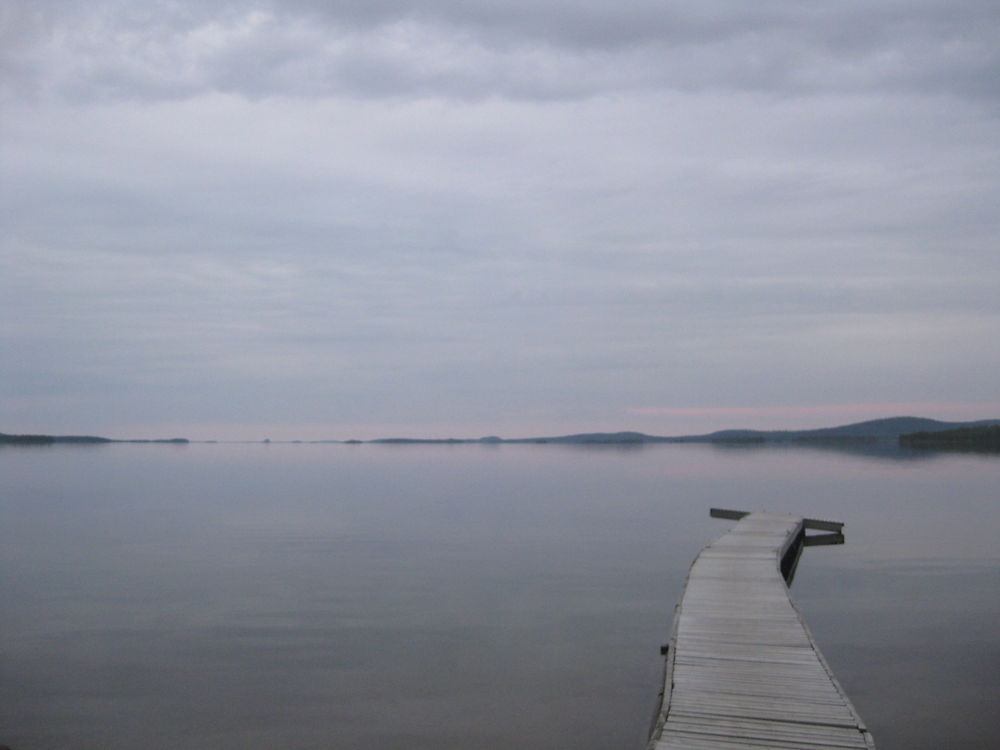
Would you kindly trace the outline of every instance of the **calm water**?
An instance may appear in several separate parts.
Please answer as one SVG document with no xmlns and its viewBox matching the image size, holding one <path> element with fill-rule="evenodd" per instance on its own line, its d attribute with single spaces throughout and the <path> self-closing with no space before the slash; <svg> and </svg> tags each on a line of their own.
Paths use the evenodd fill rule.
<svg viewBox="0 0 1000 750">
<path fill-rule="evenodd" d="M 687 568 L 701 547 L 731 525 L 707 518 L 710 506 L 785 511 L 846 522 L 846 546 L 806 549 L 792 590 L 817 640 L 882 750 L 1000 747 L 1000 682 L 1000 555 L 997 550 L 1000 458 L 968 456 L 912 458 L 787 448 L 491 446 L 221 445 L 0 448 L 0 741 L 18 750 L 329 748 L 640 750 L 646 737 L 662 667 L 659 645 L 665 640 Z"/>
</svg>

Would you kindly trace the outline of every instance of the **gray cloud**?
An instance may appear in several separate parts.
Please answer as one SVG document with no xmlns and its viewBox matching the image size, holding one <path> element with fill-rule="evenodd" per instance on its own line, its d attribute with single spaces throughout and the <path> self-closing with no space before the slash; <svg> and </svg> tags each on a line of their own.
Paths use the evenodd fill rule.
<svg viewBox="0 0 1000 750">
<path fill-rule="evenodd" d="M 571 99 L 629 90 L 745 90 L 797 96 L 818 92 L 935 92 L 962 97 L 996 99 L 1000 42 L 1000 12 L 987 0 L 952 3 L 852 2 L 823 5 L 780 2 L 746 3 L 578 2 L 369 2 L 327 4 L 314 2 L 230 3 L 67 3 L 12 3 L 6 13 L 5 89 L 12 94 L 95 99 L 169 99 L 219 91 L 247 96 L 358 97 L 435 96 L 464 98 Z"/>
</svg>

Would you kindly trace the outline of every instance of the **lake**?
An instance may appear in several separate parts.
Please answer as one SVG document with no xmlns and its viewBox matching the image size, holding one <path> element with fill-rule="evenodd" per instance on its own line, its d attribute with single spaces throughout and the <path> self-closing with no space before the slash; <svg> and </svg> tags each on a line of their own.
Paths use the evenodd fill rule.
<svg viewBox="0 0 1000 750">
<path fill-rule="evenodd" d="M 785 512 L 845 522 L 846 545 L 805 549 L 791 591 L 827 660 L 883 750 L 1000 747 L 1000 556 L 998 551 L 1000 456 L 859 452 L 803 447 L 484 445 L 271 444 L 133 444 L 0 447 L 0 742 L 18 750 L 319 748 L 437 750 L 640 750 L 645 742 L 663 668 L 658 646 L 666 641 L 688 567 L 700 549 L 732 525 L 709 517 L 709 507 Z"/>
</svg>

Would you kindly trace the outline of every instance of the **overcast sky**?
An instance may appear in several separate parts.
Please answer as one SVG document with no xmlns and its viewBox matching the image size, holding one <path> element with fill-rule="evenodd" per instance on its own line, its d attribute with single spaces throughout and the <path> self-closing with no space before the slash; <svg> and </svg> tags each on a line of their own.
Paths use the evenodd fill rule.
<svg viewBox="0 0 1000 750">
<path fill-rule="evenodd" d="M 270 2 L 80 0 L 5 0 L 0 6 L 0 211 L 0 432 L 104 433 L 115 437 L 280 438 L 524 435 L 627 429 L 668 435 L 730 427 L 824 426 L 905 413 L 952 419 L 1000 417 L 1000 8 L 996 0 L 839 0 L 835 2 L 614 0 L 289 0 Z"/>
</svg>

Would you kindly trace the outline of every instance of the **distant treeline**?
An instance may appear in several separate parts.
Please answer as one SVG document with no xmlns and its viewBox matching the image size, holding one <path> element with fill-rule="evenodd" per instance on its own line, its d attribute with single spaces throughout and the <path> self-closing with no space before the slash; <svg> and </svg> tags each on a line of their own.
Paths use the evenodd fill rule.
<svg viewBox="0 0 1000 750">
<path fill-rule="evenodd" d="M 919 432 L 901 435 L 898 440 L 902 447 L 918 449 L 936 449 L 974 451 L 981 452 L 1000 452 L 1000 425 L 988 425 L 930 432 Z"/>
<path fill-rule="evenodd" d="M 164 443 L 185 444 L 190 441 L 185 438 L 181 438 L 146 440 L 114 440 L 109 438 L 94 436 L 58 436 L 39 434 L 10 434 L 0 433 L 0 444 L 37 445 L 45 445 L 59 443 L 92 444 L 121 443 Z"/>
<path fill-rule="evenodd" d="M 12 435 L 0 433 L 0 443 L 25 444 L 34 445 L 55 443 L 55 437 L 47 435 Z"/>
</svg>

